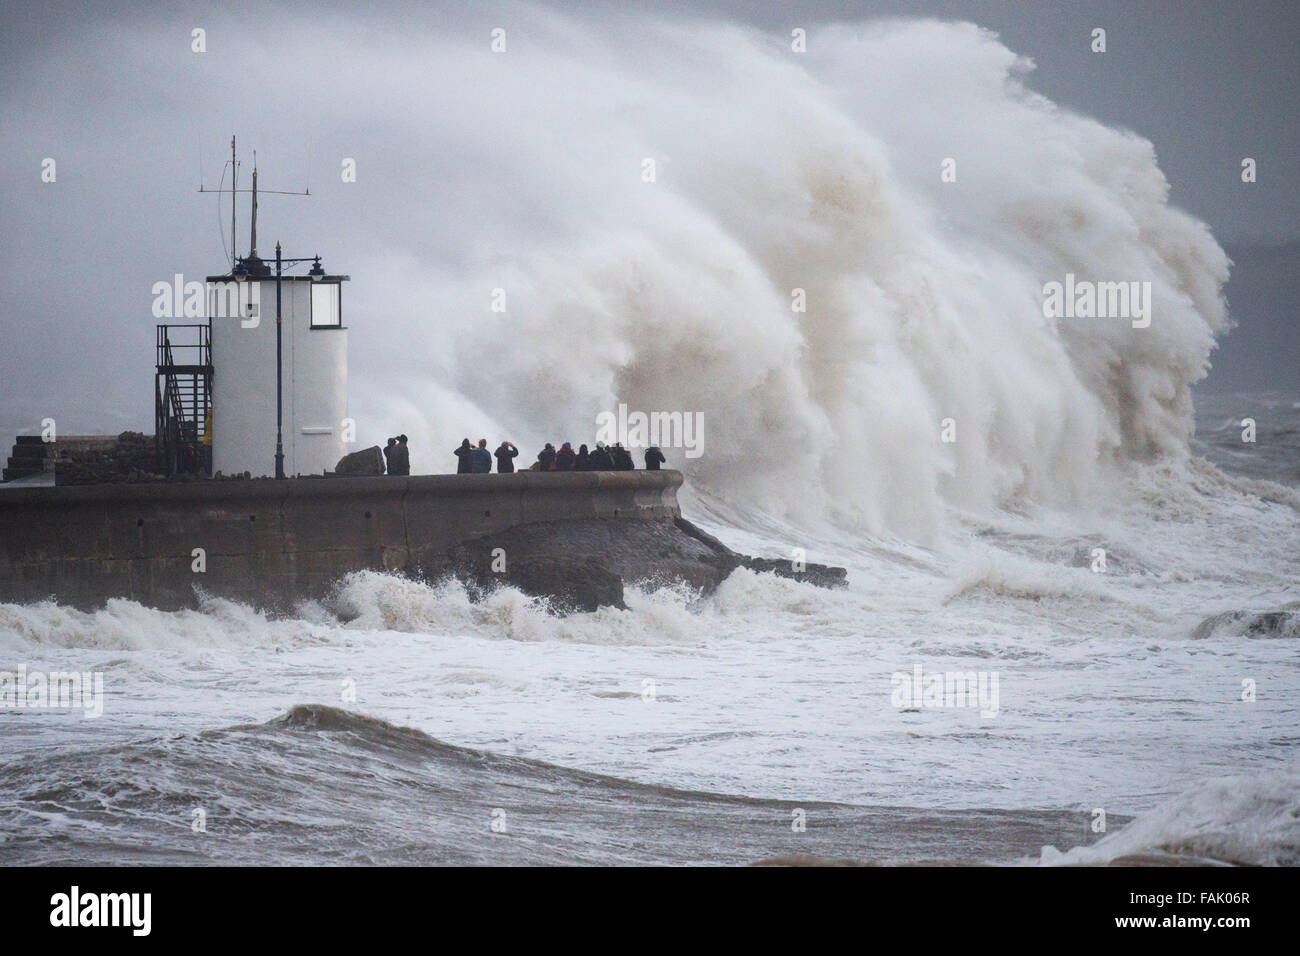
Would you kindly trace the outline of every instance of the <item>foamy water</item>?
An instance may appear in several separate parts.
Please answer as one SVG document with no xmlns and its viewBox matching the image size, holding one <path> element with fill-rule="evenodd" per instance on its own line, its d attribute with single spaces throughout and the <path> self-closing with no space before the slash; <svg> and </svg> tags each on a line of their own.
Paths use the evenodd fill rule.
<svg viewBox="0 0 1300 956">
<path fill-rule="evenodd" d="M 1100 510 L 1086 521 L 1043 513 L 961 525 L 933 552 L 881 538 L 850 547 L 816 538 L 731 532 L 734 543 L 774 556 L 798 540 L 812 558 L 847 564 L 851 587 L 832 592 L 740 569 L 707 599 L 679 590 L 628 593 L 630 608 L 556 618 L 541 603 L 507 588 L 475 605 L 455 583 L 436 586 L 373 573 L 350 576 L 330 608 L 311 605 L 289 619 L 271 620 L 241 605 L 213 600 L 202 611 L 165 613 L 120 600 L 90 614 L 52 605 L 0 606 L 0 638 L 6 659 L 45 669 L 103 670 L 107 695 L 104 718 L 34 711 L 5 713 L 5 830 L 26 859 L 56 859 L 69 839 L 101 839 L 104 825 L 130 832 L 129 819 L 97 819 L 115 795 L 83 802 L 105 747 L 178 749 L 214 730 L 271 720 L 301 703 L 318 702 L 420 730 L 438 741 L 675 790 L 862 808 L 861 832 L 845 822 L 832 842 L 802 847 L 820 855 L 912 859 L 925 844 L 900 831 L 881 848 L 870 811 L 1012 811 L 999 825 L 1020 836 L 962 837 L 970 859 L 1015 858 L 1092 843 L 1095 808 L 1118 820 L 1155 813 L 1142 838 L 1100 844 L 1081 862 L 1172 846 L 1231 861 L 1295 862 L 1296 818 L 1276 813 L 1279 790 L 1294 794 L 1300 677 L 1292 638 L 1251 638 L 1231 626 L 1196 640 L 1191 634 L 1202 620 L 1224 610 L 1298 608 L 1296 549 L 1300 517 L 1291 507 L 1232 492 L 1233 482 L 1201 464 L 1179 479 L 1216 482 L 1215 494 L 1159 491 L 1175 477 L 1156 467 L 1134 478 L 1142 509 Z M 891 673 L 926 668 L 999 674 L 998 713 L 990 719 L 969 708 L 898 710 L 891 700 Z M 241 757 L 206 780 L 176 780 L 165 759 L 109 760 L 106 783 L 147 791 L 162 779 L 219 819 L 247 826 L 250 809 L 224 807 L 223 787 L 234 786 Z M 300 747 L 281 772 L 328 789 L 338 783 L 340 751 L 322 741 Z M 800 844 L 769 847 L 741 827 L 741 846 L 716 846 L 717 861 L 801 852 Z M 1271 814 L 1253 844 L 1238 832 L 1255 813 Z M 184 842 L 189 807 L 165 802 Z M 1106 574 L 1088 568 L 1092 546 L 1107 547 Z M 237 841 L 222 852 L 234 860 L 263 858 Z M 441 859 L 437 834 L 417 838 L 430 861 Z M 1164 808 L 1199 798 L 1195 821 Z M 994 826 L 956 813 L 943 828 Z M 1037 811 L 1059 813 L 1046 830 L 1029 825 Z M 1255 703 L 1240 700 L 1244 678 L 1258 683 Z M 81 766 L 74 785 L 56 772 L 70 761 Z M 1247 775 L 1227 789 L 1213 780 Z M 572 792 L 579 808 L 593 795 Z"/>
<path fill-rule="evenodd" d="M 1190 392 L 1228 321 L 1219 293 L 1228 262 L 1203 225 L 1164 204 L 1167 187 L 1148 142 L 1060 110 L 1027 91 L 1028 64 L 972 26 L 906 23 L 828 30 L 805 62 L 766 38 L 731 28 L 654 29 L 660 58 L 628 57 L 645 37 L 585 35 L 582 58 L 555 41 L 565 25 L 537 12 L 549 32 L 505 71 L 454 39 L 409 55 L 436 58 L 446 81 L 429 86 L 429 133 L 405 131 L 417 144 L 452 135 L 503 159 L 519 213 L 456 223 L 467 250 L 517 248 L 508 265 L 477 251 L 431 279 L 422 247 L 353 270 L 384 277 L 360 304 L 412 345 L 361 398 L 363 420 L 404 416 L 418 456 L 458 442 L 466 419 L 530 445 L 589 434 L 595 411 L 616 405 L 704 413 L 706 454 L 687 462 L 683 512 L 740 551 L 845 565 L 850 586 L 834 592 L 740 569 L 714 595 L 630 588 L 627 609 L 559 617 L 511 588 L 473 604 L 459 585 L 353 574 L 332 598 L 280 620 L 220 599 L 174 614 L 115 600 L 92 614 L 52 605 L 0 605 L 2 666 L 104 672 L 105 716 L 11 709 L 0 714 L 0 858 L 10 863 L 89 859 L 297 862 L 742 862 L 795 853 L 877 860 L 1094 862 L 1158 851 L 1231 862 L 1296 863 L 1300 676 L 1292 632 L 1258 637 L 1235 612 L 1300 611 L 1296 395 L 1268 408 L 1265 453 L 1232 445 L 1226 408 L 1194 421 Z M 1157 307 L 1149 330 L 1124 321 L 1043 319 L 1041 285 L 1066 274 L 1152 281 Z M 893 676 L 916 669 L 997 675 L 996 708 L 897 706 Z M 545 125 L 525 114 L 495 126 L 482 115 L 527 93 L 548 103 Z M 446 310 L 435 337 L 409 303 L 435 284 Z M 512 289 L 508 317 L 484 315 L 483 294 L 504 281 Z M 620 168 L 648 155 L 661 160 L 653 186 Z M 494 807 L 514 820 L 507 843 L 489 829 Z M 939 159 L 958 156 L 958 183 L 940 183 Z M 467 176 L 462 193 L 490 204 L 490 187 Z M 808 312 L 790 310 L 793 288 L 808 292 Z M 208 834 L 190 831 L 193 809 L 206 811 Z M 955 420 L 957 442 L 940 440 L 942 419 Z M 805 809 L 808 833 L 789 825 Z"/>
</svg>

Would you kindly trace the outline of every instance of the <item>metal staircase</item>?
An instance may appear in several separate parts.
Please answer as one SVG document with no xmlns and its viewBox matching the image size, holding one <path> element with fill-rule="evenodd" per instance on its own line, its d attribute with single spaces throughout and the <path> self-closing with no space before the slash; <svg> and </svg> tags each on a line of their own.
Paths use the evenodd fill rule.
<svg viewBox="0 0 1300 956">
<path fill-rule="evenodd" d="M 212 364 L 210 326 L 206 324 L 157 326 L 157 348 L 155 394 L 155 441 L 159 467 L 165 475 L 206 472 L 210 466 L 205 452 L 211 446 L 204 443 L 211 404 Z"/>
</svg>

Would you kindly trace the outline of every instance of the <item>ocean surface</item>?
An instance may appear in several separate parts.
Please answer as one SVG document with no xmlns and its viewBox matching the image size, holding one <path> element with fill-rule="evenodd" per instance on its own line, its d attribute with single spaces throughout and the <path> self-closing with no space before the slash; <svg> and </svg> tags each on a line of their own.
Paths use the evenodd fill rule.
<svg viewBox="0 0 1300 956">
<path fill-rule="evenodd" d="M 333 600 L 279 620 L 219 599 L 196 611 L 165 613 L 120 600 L 90 614 L 54 604 L 0 605 L 0 668 L 103 673 L 103 716 L 29 707 L 0 709 L 0 863 L 479 864 L 738 864 L 777 860 L 903 863 L 1300 862 L 1300 510 L 1300 394 L 1204 397 L 1190 457 L 1131 467 L 1125 495 L 1086 512 L 1019 511 L 955 520 L 931 548 L 890 537 L 797 532 L 688 491 L 684 510 L 735 547 L 776 557 L 802 546 L 810 560 L 845 564 L 850 586 L 834 592 L 740 569 L 709 598 L 680 589 L 628 592 L 630 608 L 562 617 L 510 588 L 474 605 L 460 587 L 365 573 L 346 579 Z M 898 704 L 892 674 L 923 671 L 997 674 L 997 708 Z M 1242 417 L 1258 420 L 1255 446 L 1240 443 Z M 1105 571 L 1093 571 L 1097 546 L 1107 550 Z M 1291 610 L 1267 625 L 1252 615 Z"/>
</svg>

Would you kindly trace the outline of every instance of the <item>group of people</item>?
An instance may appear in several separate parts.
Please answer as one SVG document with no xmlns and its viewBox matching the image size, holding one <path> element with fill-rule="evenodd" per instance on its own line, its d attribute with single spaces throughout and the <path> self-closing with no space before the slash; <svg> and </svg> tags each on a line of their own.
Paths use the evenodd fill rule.
<svg viewBox="0 0 1300 956">
<path fill-rule="evenodd" d="M 558 450 L 548 442 L 527 471 L 617 471 L 634 470 L 636 466 L 629 450 L 620 443 L 610 445 L 598 440 L 590 451 L 585 443 L 575 452 L 570 442 L 564 442 Z M 515 462 L 520 450 L 512 443 L 504 440 L 494 452 L 488 452 L 487 439 L 480 439 L 476 447 L 466 438 L 453 453 L 458 460 L 456 472 L 460 474 L 491 474 L 494 456 L 498 473 L 516 472 Z M 410 461 L 407 435 L 389 438 L 383 452 L 388 476 L 410 475 Z M 649 446 L 644 451 L 645 470 L 658 470 L 667 462 L 663 452 L 656 446 Z"/>
<path fill-rule="evenodd" d="M 466 437 L 454 452 L 458 460 L 457 474 L 480 473 L 484 474 L 492 472 L 492 461 L 495 453 L 499 472 L 514 472 L 513 460 L 518 454 L 518 449 L 511 442 L 503 441 L 494 454 L 488 451 L 486 439 L 480 439 L 477 447 L 472 446 Z"/>
<path fill-rule="evenodd" d="M 583 443 L 575 453 L 570 442 L 564 442 L 558 450 L 548 442 L 527 470 L 532 471 L 589 471 L 634 470 L 636 466 L 629 451 L 619 443 L 609 446 L 598 440 L 593 450 Z M 457 473 L 491 473 L 492 459 L 496 459 L 498 473 L 510 473 L 516 471 L 515 460 L 519 455 L 518 447 L 506 440 L 493 452 L 488 452 L 486 439 L 480 439 L 476 448 L 466 437 L 453 453 L 458 458 Z M 645 470 L 658 470 L 667 460 L 658 446 L 650 446 L 644 451 Z"/>
</svg>

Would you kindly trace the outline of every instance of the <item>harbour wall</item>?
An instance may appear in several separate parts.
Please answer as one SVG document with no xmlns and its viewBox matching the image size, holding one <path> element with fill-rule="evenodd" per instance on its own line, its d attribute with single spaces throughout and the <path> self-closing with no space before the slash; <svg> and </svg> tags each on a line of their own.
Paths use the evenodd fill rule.
<svg viewBox="0 0 1300 956">
<path fill-rule="evenodd" d="M 459 545 L 525 525 L 605 519 L 624 521 L 670 521 L 681 516 L 675 492 L 683 482 L 680 471 L 534 473 L 435 476 L 268 479 L 17 488 L 0 491 L 0 602 L 31 602 L 50 598 L 80 608 L 98 608 L 110 597 L 122 597 L 165 610 L 196 606 L 196 585 L 207 593 L 271 609 L 286 609 L 299 599 L 322 596 L 343 574 L 367 569 L 419 575 L 440 566 L 440 559 Z"/>
</svg>

